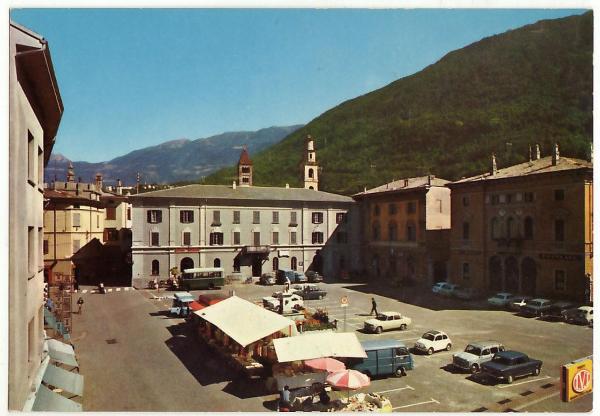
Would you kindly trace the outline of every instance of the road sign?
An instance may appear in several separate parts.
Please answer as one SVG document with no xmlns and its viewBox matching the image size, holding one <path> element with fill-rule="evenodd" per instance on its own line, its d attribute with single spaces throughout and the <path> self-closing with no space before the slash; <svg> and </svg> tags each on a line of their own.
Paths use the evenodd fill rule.
<svg viewBox="0 0 600 416">
<path fill-rule="evenodd" d="M 347 307 L 349 305 L 349 301 L 347 296 L 342 296 L 340 300 L 340 306 L 343 307 Z"/>
<path fill-rule="evenodd" d="M 562 400 L 568 402 L 592 391 L 592 360 L 589 356 L 582 359 L 574 361 L 568 364 L 562 366 L 561 375 L 561 392 Z"/>
</svg>

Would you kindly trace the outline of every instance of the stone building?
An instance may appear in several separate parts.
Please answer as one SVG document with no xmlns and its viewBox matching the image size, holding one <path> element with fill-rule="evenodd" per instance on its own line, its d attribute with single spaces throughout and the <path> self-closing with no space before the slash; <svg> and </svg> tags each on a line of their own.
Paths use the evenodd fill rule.
<svg viewBox="0 0 600 416">
<path fill-rule="evenodd" d="M 593 167 L 590 161 L 561 157 L 556 145 L 551 156 L 541 158 L 538 146 L 535 156 L 528 162 L 499 169 L 493 156 L 490 172 L 454 182 L 448 185 L 452 190 L 452 212 L 450 280 L 465 286 L 471 286 L 487 291 L 504 291 L 556 298 L 570 298 L 580 301 L 591 300 L 593 243 L 592 236 L 593 184 Z"/>
<path fill-rule="evenodd" d="M 402 179 L 379 186 L 354 195 L 354 199 L 359 202 L 361 214 L 362 244 L 363 262 L 370 279 L 381 279 L 397 284 L 405 284 L 416 283 L 422 285 L 429 285 L 446 278 L 446 269 L 449 256 L 448 243 L 450 224 L 450 189 L 445 186 L 449 181 L 431 176 L 426 176 Z"/>
<path fill-rule="evenodd" d="M 301 271 L 312 269 L 322 272 L 327 277 L 337 277 L 343 271 L 358 268 L 357 249 L 352 242 L 358 241 L 357 215 L 353 211 L 355 204 L 351 198 L 312 189 L 281 187 L 258 187 L 252 185 L 252 169 L 242 169 L 252 165 L 245 148 L 238 164 L 239 185 L 235 181 L 231 186 L 219 185 L 192 185 L 134 195 L 130 197 L 133 208 L 133 279 L 143 285 L 151 278 L 167 279 L 171 268 L 177 267 L 180 271 L 194 267 L 224 267 L 226 275 L 236 275 L 242 277 L 259 276 L 263 273 L 281 268 L 289 268 Z"/>
</svg>

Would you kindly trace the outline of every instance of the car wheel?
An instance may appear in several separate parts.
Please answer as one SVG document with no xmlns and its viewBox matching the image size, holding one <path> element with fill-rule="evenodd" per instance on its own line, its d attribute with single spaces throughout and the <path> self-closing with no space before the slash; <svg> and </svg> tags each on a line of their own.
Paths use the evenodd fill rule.
<svg viewBox="0 0 600 416">
<path fill-rule="evenodd" d="M 429 355 L 432 355 L 434 353 L 434 349 L 433 348 L 429 348 L 427 351 L 428 356 Z"/>
<path fill-rule="evenodd" d="M 514 380 L 513 376 L 511 375 L 509 375 L 506 380 L 508 384 L 512 384 Z"/>
<path fill-rule="evenodd" d="M 406 324 L 402 324 L 400 327 L 400 330 L 406 330 L 407 326 Z"/>
<path fill-rule="evenodd" d="M 383 331 L 382 327 L 380 326 L 376 328 L 376 332 L 377 334 L 381 334 Z"/>
<path fill-rule="evenodd" d="M 477 364 L 473 364 L 472 366 L 471 364 L 470 370 L 472 374 L 477 374 L 475 373 L 479 372 L 479 366 Z"/>
<path fill-rule="evenodd" d="M 405 371 L 404 367 L 400 367 L 396 369 L 395 374 L 398 377 L 406 376 L 406 369 Z"/>
<path fill-rule="evenodd" d="M 323 298 L 323 295 L 319 295 L 318 298 L 320 300 L 324 299 Z"/>
<path fill-rule="evenodd" d="M 536 367 L 533 371 L 533 375 L 536 376 L 540 374 L 540 367 Z"/>
<path fill-rule="evenodd" d="M 450 351 L 452 346 L 450 343 L 446 346 L 446 351 Z"/>
</svg>

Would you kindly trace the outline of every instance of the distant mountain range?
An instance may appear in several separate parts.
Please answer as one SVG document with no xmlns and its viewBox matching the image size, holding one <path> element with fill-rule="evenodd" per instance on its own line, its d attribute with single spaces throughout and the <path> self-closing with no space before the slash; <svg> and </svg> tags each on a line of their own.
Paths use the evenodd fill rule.
<svg viewBox="0 0 600 416">
<path fill-rule="evenodd" d="M 237 163 L 242 146 L 247 145 L 250 156 L 278 142 L 303 125 L 271 127 L 255 131 L 229 132 L 195 140 L 183 139 L 168 141 L 161 144 L 136 150 L 106 162 L 92 163 L 81 161 L 72 161 L 76 178 L 80 177 L 83 182 L 93 182 L 96 174 L 101 172 L 105 184 L 112 185 L 120 178 L 124 185 L 133 185 L 136 181 L 136 173 L 140 173 L 142 183 L 158 183 L 158 184 L 193 181 L 210 174 L 223 167 Z M 61 154 L 52 154 L 45 170 L 45 181 L 49 182 L 55 179 L 64 182 L 70 160 Z"/>
<path fill-rule="evenodd" d="M 318 164 L 324 169 L 320 175 L 320 189 L 347 194 L 353 193 L 400 178 L 433 174 L 449 180 L 489 171 L 491 153 L 496 152 L 499 167 L 527 161 L 530 145 L 540 144 L 544 155 L 549 155 L 554 142 L 559 143 L 562 155 L 581 158 L 588 158 L 593 129 L 593 16 L 592 11 L 561 19 L 545 20 L 481 40 L 463 48 L 449 53 L 440 60 L 419 72 L 396 81 L 380 89 L 343 103 L 321 115 L 280 142 L 253 156 L 254 168 L 253 180 L 256 185 L 301 186 L 302 174 L 298 166 L 303 156 L 304 140 L 308 133 L 315 138 Z M 235 176 L 233 168 L 226 168 L 207 178 L 205 183 L 230 183 Z"/>
</svg>

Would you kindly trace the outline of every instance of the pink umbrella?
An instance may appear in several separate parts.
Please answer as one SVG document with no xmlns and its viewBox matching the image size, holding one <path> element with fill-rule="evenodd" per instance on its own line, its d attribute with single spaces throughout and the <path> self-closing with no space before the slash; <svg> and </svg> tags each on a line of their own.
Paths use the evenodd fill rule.
<svg viewBox="0 0 600 416">
<path fill-rule="evenodd" d="M 309 367 L 315 369 L 321 370 L 325 370 L 330 373 L 345 370 L 346 368 L 344 363 L 335 359 L 331 358 L 316 358 L 318 359 L 305 360 L 304 363 Z"/>
<path fill-rule="evenodd" d="M 331 386 L 339 389 L 352 390 L 357 389 L 368 386 L 370 383 L 369 377 L 358 371 L 349 369 L 347 370 L 339 371 L 332 373 L 327 376 L 326 380 Z"/>
</svg>

